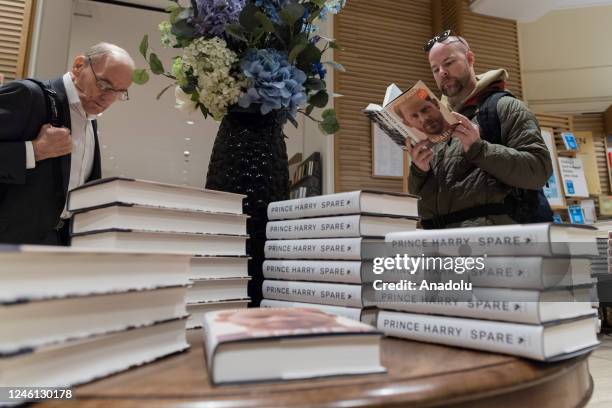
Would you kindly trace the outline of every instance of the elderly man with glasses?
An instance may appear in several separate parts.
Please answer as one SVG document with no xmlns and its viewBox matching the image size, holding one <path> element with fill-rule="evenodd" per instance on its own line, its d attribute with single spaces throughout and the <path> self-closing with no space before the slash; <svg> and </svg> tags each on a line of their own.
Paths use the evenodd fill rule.
<svg viewBox="0 0 612 408">
<path fill-rule="evenodd" d="M 443 95 L 442 102 L 447 104 L 460 123 L 448 141 L 430 146 L 426 142 L 407 147 L 412 158 L 409 182 L 409 191 L 420 196 L 419 212 L 424 228 L 444 228 L 552 221 L 552 213 L 542 190 L 552 172 L 552 164 L 536 118 L 523 103 L 506 90 L 507 72 L 503 69 L 493 70 L 477 76 L 474 70 L 475 56 L 465 39 L 447 31 L 428 41 L 424 48 L 436 83 Z"/>
<path fill-rule="evenodd" d="M 0 87 L 0 243 L 19 243 L 69 245 L 68 222 L 71 214 L 66 209 L 67 191 L 101 177 L 101 165 L 96 118 L 116 101 L 127 101 L 135 64 L 129 54 L 118 46 L 106 43 L 94 45 L 85 55 L 80 55 L 75 58 L 70 71 L 63 76 L 47 82 L 42 82 L 31 79 L 12 82 Z"/>
</svg>

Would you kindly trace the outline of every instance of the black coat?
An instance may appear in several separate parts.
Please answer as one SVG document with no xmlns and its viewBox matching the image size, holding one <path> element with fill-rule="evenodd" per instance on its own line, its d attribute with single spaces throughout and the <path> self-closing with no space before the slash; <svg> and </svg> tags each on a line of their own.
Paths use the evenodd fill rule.
<svg viewBox="0 0 612 408">
<path fill-rule="evenodd" d="M 30 244 L 49 243 L 49 237 L 54 234 L 65 204 L 70 174 L 70 155 L 39 161 L 34 169 L 26 170 L 26 160 L 25 141 L 30 141 L 36 138 L 41 127 L 50 120 L 46 99 L 40 86 L 30 80 L 12 82 L 0 88 L 0 243 Z M 71 128 L 70 109 L 62 77 L 45 83 L 58 94 L 60 115 L 64 127 Z M 101 178 L 101 165 L 96 123 L 94 122 L 95 153 L 92 172 L 88 181 Z"/>
</svg>

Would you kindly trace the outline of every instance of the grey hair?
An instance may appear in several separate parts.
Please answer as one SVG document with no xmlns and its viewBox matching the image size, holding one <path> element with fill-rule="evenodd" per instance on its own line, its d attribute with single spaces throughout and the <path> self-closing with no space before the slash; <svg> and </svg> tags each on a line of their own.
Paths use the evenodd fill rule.
<svg viewBox="0 0 612 408">
<path fill-rule="evenodd" d="M 90 59 L 93 61 L 95 61 L 104 56 L 108 55 L 112 55 L 117 59 L 123 60 L 134 68 L 135 66 L 135 62 L 126 50 L 116 45 L 104 42 L 102 42 L 92 46 L 86 53 L 85 55 L 87 58 L 86 64 L 88 64 Z"/>
</svg>

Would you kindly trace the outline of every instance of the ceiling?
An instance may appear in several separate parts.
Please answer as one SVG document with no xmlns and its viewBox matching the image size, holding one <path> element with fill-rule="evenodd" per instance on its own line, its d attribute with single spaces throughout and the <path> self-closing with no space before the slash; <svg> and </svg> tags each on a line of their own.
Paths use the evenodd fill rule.
<svg viewBox="0 0 612 408">
<path fill-rule="evenodd" d="M 511 1 L 505 0 L 472 0 L 470 4 L 470 9 L 475 13 L 514 20 L 521 22 L 534 22 L 549 12 L 558 9 L 588 7 L 596 6 L 611 5 L 612 0 L 515 0 Z"/>
</svg>

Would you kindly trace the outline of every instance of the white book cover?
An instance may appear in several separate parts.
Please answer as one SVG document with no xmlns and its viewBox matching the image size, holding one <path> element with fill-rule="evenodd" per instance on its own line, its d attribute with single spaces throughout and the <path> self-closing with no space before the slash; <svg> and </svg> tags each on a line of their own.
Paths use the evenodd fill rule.
<svg viewBox="0 0 612 408">
<path fill-rule="evenodd" d="M 150 326 L 104 335 L 42 347 L 25 352 L 0 358 L 0 384 L 7 387 L 70 387 L 98 379 L 154 361 L 162 357 L 185 350 L 189 347 L 185 333 L 186 318 Z"/>
<path fill-rule="evenodd" d="M 67 207 L 69 211 L 73 211 L 85 208 L 89 208 L 112 203 L 125 203 L 181 209 L 242 214 L 242 202 L 246 196 L 238 194 L 205 189 L 167 184 L 144 180 L 115 177 L 96 180 L 85 184 L 70 191 L 68 196 Z"/>
<path fill-rule="evenodd" d="M 599 344 L 595 331 L 596 326 L 594 317 L 587 317 L 547 326 L 510 323 L 451 317 L 384 311 L 379 311 L 377 327 L 389 336 L 404 338 L 412 340 L 483 350 L 528 358 L 543 361 L 555 361 L 586 353 Z"/>
<path fill-rule="evenodd" d="M 418 197 L 410 194 L 385 192 L 369 190 L 363 190 L 302 198 L 273 202 L 268 205 L 267 214 L 269 220 L 293 219 L 352 214 L 386 215 L 418 218 Z"/>
<path fill-rule="evenodd" d="M 358 284 L 361 283 L 362 270 L 369 267 L 371 270 L 371 263 L 359 261 L 332 261 L 310 260 L 276 260 L 266 259 L 262 267 L 264 278 L 269 279 L 292 280 L 313 281 Z"/>
<path fill-rule="evenodd" d="M 446 300 L 442 297 L 432 296 L 431 300 L 419 302 L 379 302 L 376 306 L 382 309 L 386 309 L 418 313 L 464 317 L 476 319 L 493 320 L 530 324 L 541 324 L 576 318 L 593 314 L 590 299 L 590 288 L 577 288 L 572 291 L 566 290 L 539 291 L 496 288 L 474 288 L 472 292 L 472 300 L 466 301 Z"/>
<path fill-rule="evenodd" d="M 325 283 L 290 281 L 284 281 L 264 280 L 262 287 L 262 293 L 264 298 L 269 299 L 290 301 L 294 302 L 315 303 L 336 306 L 351 307 L 360 308 L 365 306 L 362 297 L 362 285 L 356 285 Z"/>
<path fill-rule="evenodd" d="M 134 252 L 123 249 L 110 250 L 51 246 L 29 246 L 0 246 L 0 303 L 8 303 L 75 296 L 142 290 L 189 285 L 190 261 L 191 256 L 187 254 L 167 254 Z"/>
<path fill-rule="evenodd" d="M 74 213 L 71 224 L 71 233 L 83 233 L 95 231 L 114 229 L 124 229 L 169 232 L 200 233 L 238 235 L 246 235 L 246 229 L 247 215 L 215 212 L 199 211 L 118 203 L 87 209 L 82 209 Z"/>
<path fill-rule="evenodd" d="M 185 317 L 187 313 L 185 307 L 186 286 L 163 289 L 125 292 L 102 295 L 94 295 L 62 298 L 43 301 L 24 302 L 0 307 L 0 354 L 10 354 L 26 349 L 33 348 L 125 330 L 138 327 L 149 326 L 156 323 Z"/>
<path fill-rule="evenodd" d="M 294 220 L 272 221 L 267 223 L 266 228 L 266 237 L 269 239 L 293 239 L 316 238 L 353 237 L 382 237 L 391 232 L 396 232 L 408 230 L 415 230 L 417 225 L 417 219 L 383 217 L 379 216 L 349 215 L 348 216 L 326 217 L 311 218 Z"/>
<path fill-rule="evenodd" d="M 335 239 L 313 239 L 291 240 L 268 240 L 265 244 L 265 257 L 268 259 L 319 259 L 342 260 L 356 260 L 371 259 L 385 254 L 384 242 L 380 240 L 357 238 L 337 238 Z"/>
<path fill-rule="evenodd" d="M 589 226 L 580 226 L 564 224 L 539 223 L 537 224 L 519 224 L 495 226 L 425 230 L 391 233 L 386 236 L 385 240 L 393 254 L 423 255 L 474 256 L 591 256 L 598 255 L 596 243 L 597 229 Z"/>
</svg>

